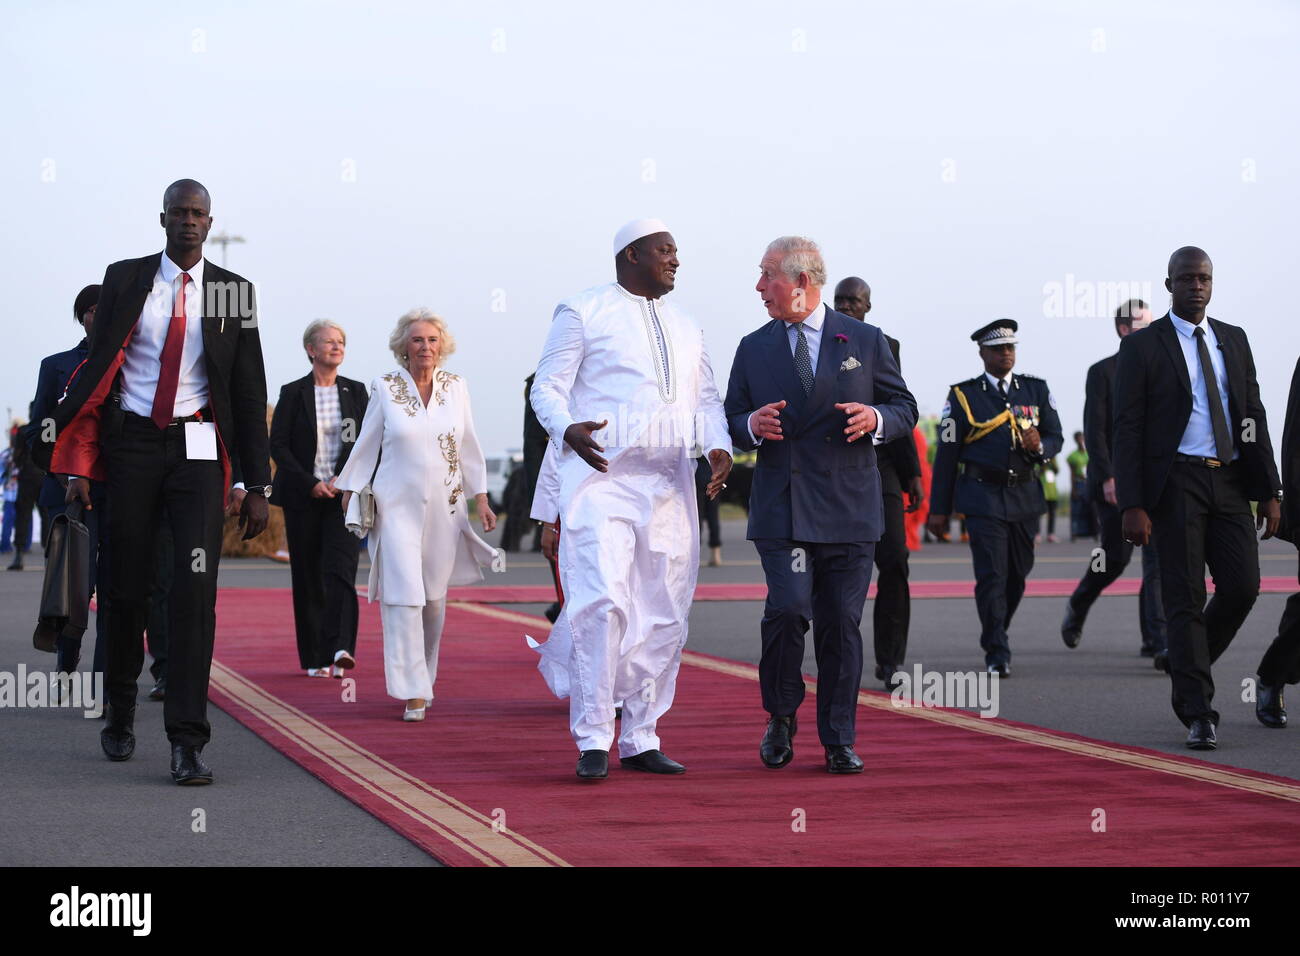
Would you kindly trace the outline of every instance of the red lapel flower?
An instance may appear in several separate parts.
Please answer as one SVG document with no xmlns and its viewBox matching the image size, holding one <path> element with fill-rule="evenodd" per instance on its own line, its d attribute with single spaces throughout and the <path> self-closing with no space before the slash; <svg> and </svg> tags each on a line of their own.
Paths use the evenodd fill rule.
<svg viewBox="0 0 1300 956">
<path fill-rule="evenodd" d="M 843 333 L 837 333 L 835 336 L 836 341 L 843 343 L 848 343 L 848 336 Z"/>
</svg>

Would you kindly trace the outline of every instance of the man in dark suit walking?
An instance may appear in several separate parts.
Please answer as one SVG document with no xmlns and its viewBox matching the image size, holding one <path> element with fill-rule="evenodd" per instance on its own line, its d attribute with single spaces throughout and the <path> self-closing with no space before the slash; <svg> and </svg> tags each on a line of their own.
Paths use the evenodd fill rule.
<svg viewBox="0 0 1300 956">
<path fill-rule="evenodd" d="M 784 767 L 792 759 L 797 710 L 804 696 L 802 665 L 805 635 L 812 619 L 818 672 L 817 723 L 829 773 L 859 773 L 864 765 L 854 750 L 856 707 L 863 663 L 860 621 L 868 589 L 874 548 L 886 530 L 874 445 L 909 435 L 918 412 L 881 330 L 828 309 L 820 297 L 826 272 L 817 243 L 803 237 L 782 237 L 768 245 L 756 287 L 772 320 L 741 340 L 733 363 L 725 403 L 731 439 L 741 450 L 759 449 L 750 500 L 748 538 L 754 541 L 769 585 L 761 632 L 760 684 L 769 718 L 759 755 L 768 768 Z"/>
<path fill-rule="evenodd" d="M 1285 728 L 1287 721 L 1283 698 L 1283 685 L 1300 683 L 1300 590 L 1288 598 L 1278 629 L 1278 633 L 1263 657 L 1258 668 L 1259 681 L 1256 696 L 1256 716 L 1261 723 L 1272 728 Z M 1281 479 L 1284 494 L 1278 536 L 1300 547 L 1300 361 L 1298 361 L 1292 379 L 1281 447 Z"/>
<path fill-rule="evenodd" d="M 876 596 L 873 602 L 873 639 L 876 663 L 875 677 L 892 690 L 893 676 L 904 664 L 910 620 L 909 555 L 904 514 L 916 512 L 923 504 L 925 495 L 919 459 L 911 430 L 877 449 L 877 468 L 880 475 L 886 531 L 875 547 L 874 561 L 877 574 Z M 836 310 L 863 323 L 872 307 L 870 286 L 860 277 L 848 277 L 836 284 L 834 301 Z M 899 341 L 886 333 L 885 337 L 895 362 L 901 367 Z M 904 505 L 905 493 L 909 503 Z"/>
<path fill-rule="evenodd" d="M 180 784 L 210 784 L 213 775 L 200 755 L 211 734 L 205 711 L 214 637 L 217 573 L 221 550 L 223 506 L 230 489 L 230 456 L 237 453 L 247 491 L 240 518 L 247 539 L 266 528 L 270 485 L 265 381 L 252 283 L 203 259 L 202 248 L 212 223 L 208 190 L 194 180 L 179 180 L 165 190 L 160 221 L 167 238 L 164 252 L 111 264 L 104 277 L 87 359 L 54 414 L 54 440 L 35 444 L 55 473 L 69 476 L 67 497 L 90 507 L 89 479 L 106 481 L 110 509 L 108 533 L 112 558 L 112 602 L 106 680 L 108 722 L 101 734 L 101 746 L 111 761 L 129 760 L 135 745 L 133 724 L 154 565 L 156 530 L 164 512 L 173 532 L 175 560 L 169 612 L 168 682 L 164 708 L 173 779 Z"/>
<path fill-rule="evenodd" d="M 1118 352 L 1093 364 L 1087 371 L 1084 416 L 1084 439 L 1088 454 L 1087 474 L 1088 496 L 1100 518 L 1102 555 L 1089 557 L 1089 565 L 1068 603 L 1061 630 L 1064 643 L 1072 649 L 1079 644 L 1087 614 L 1103 590 L 1122 575 L 1132 557 L 1133 545 L 1123 539 L 1111 451 L 1112 440 L 1114 375 L 1118 357 Z M 1155 658 L 1156 668 L 1164 670 L 1167 666 L 1164 612 L 1161 601 L 1158 558 L 1154 546 L 1142 548 L 1142 581 L 1139 604 L 1142 656 Z M 1151 314 L 1147 304 L 1135 298 L 1119 308 L 1115 317 L 1115 328 L 1120 340 L 1151 323 Z"/>
<path fill-rule="evenodd" d="M 1256 524 L 1270 538 L 1279 527 L 1281 491 L 1249 343 L 1242 329 L 1205 316 L 1212 289 L 1212 263 L 1198 247 L 1182 247 L 1170 257 L 1166 285 L 1172 297 L 1171 311 L 1146 329 L 1126 337 L 1121 344 L 1116 374 L 1114 428 L 1114 467 L 1123 534 L 1130 543 L 1143 547 L 1154 541 L 1160 565 L 1174 712 L 1189 729 L 1186 746 L 1207 751 L 1217 746 L 1218 713 L 1212 708 L 1214 688 L 1210 667 L 1230 643 L 1256 600 L 1260 581 Z M 1216 584 L 1215 596 L 1207 604 L 1204 572 L 1207 564 Z M 1252 521 L 1251 500 L 1259 502 L 1257 521 Z"/>
<path fill-rule="evenodd" d="M 313 321 L 304 332 L 303 345 L 313 370 L 307 375 L 283 386 L 272 417 L 269 449 L 276 464 L 272 500 L 283 509 L 291 573 L 296 635 L 300 666 L 311 676 L 339 676 L 355 665 L 358 603 L 355 581 L 359 558 L 359 540 L 347 530 L 341 505 L 342 493 L 333 485 L 354 447 L 368 402 L 367 386 L 337 373 L 346 351 L 346 334 L 340 326 L 328 320 Z"/>
</svg>

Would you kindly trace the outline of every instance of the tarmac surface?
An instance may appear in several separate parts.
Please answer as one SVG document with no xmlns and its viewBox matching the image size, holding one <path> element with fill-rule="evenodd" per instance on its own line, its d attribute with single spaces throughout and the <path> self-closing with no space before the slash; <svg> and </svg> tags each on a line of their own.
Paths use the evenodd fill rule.
<svg viewBox="0 0 1300 956">
<path fill-rule="evenodd" d="M 145 671 L 136 718 L 137 750 L 132 760 L 118 765 L 103 758 L 97 739 L 102 722 L 59 708 L 0 708 L 0 776 L 6 797 L 0 809 L 0 865 L 317 865 L 437 865 L 428 855 L 303 770 L 214 706 L 209 709 L 214 741 L 205 752 L 217 781 L 205 788 L 177 788 L 167 775 L 169 752 L 162 727 L 162 705 L 144 699 L 151 682 Z M 1138 654 L 1137 598 L 1104 596 L 1095 604 L 1079 648 L 1066 649 L 1058 634 L 1065 598 L 1025 598 L 1011 627 L 1012 677 L 999 683 L 999 718 L 1183 756 L 1185 731 L 1169 709 L 1169 679 Z M 1258 724 L 1242 690 L 1276 631 L 1286 594 L 1263 594 L 1234 642 L 1214 668 L 1220 719 L 1218 751 L 1194 755 L 1211 762 L 1300 779 L 1299 729 L 1269 730 Z M 983 670 L 973 598 L 913 600 L 907 666 L 942 672 Z M 39 556 L 31 556 L 26 572 L 0 573 L 0 671 L 50 671 L 55 657 L 32 649 L 31 636 L 42 577 Z M 692 607 L 689 650 L 756 664 L 761 601 L 701 602 Z M 762 573 L 741 521 L 723 522 L 723 567 L 700 567 L 700 583 L 762 582 Z M 911 557 L 913 580 L 970 580 L 970 550 L 956 542 L 928 545 Z M 261 559 L 222 559 L 220 581 L 222 587 L 289 587 L 288 566 Z M 1074 579 L 1084 570 L 1093 542 L 1039 544 L 1033 578 Z M 510 554 L 506 570 L 490 584 L 549 584 L 551 575 L 539 553 Z M 1296 550 L 1285 542 L 1269 541 L 1260 546 L 1263 576 L 1295 578 Z M 869 603 L 864 614 L 864 688 L 881 689 L 874 677 Z M 755 753 L 766 719 L 755 685 L 753 738 L 737 744 Z M 860 737 L 857 748 L 871 773 L 889 773 L 871 762 L 871 740 Z M 454 666 L 456 634 L 444 637 L 443 667 Z M 660 724 L 665 751 L 672 755 L 672 712 Z M 541 614 L 542 605 L 498 605 L 524 613 Z M 93 620 L 82 657 L 86 668 L 93 648 Z M 547 694 L 540 677 L 520 694 Z M 804 671 L 816 673 L 809 634 Z M 1137 577 L 1141 561 L 1134 559 L 1125 576 Z M 357 582 L 364 584 L 368 570 L 364 555 Z"/>
</svg>

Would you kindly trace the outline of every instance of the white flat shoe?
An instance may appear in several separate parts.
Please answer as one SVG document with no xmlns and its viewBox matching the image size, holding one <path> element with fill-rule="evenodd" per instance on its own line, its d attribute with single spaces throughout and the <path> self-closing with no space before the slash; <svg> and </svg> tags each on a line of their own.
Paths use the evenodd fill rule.
<svg viewBox="0 0 1300 956">
<path fill-rule="evenodd" d="M 424 720 L 426 708 L 422 707 L 417 709 L 406 709 L 402 717 L 403 721 L 412 722 Z"/>
<path fill-rule="evenodd" d="M 316 677 L 314 678 L 324 677 L 328 678 L 330 675 L 330 667 L 324 667 L 322 668 L 311 668 L 307 669 L 306 674 L 309 677 Z"/>
<path fill-rule="evenodd" d="M 341 649 L 334 655 L 333 663 L 337 669 L 349 669 L 356 666 L 356 662 L 352 655 L 345 650 Z"/>
</svg>

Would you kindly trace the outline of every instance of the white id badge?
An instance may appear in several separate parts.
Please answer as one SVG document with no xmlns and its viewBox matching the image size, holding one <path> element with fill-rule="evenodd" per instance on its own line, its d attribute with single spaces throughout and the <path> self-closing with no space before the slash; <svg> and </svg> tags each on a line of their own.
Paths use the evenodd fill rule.
<svg viewBox="0 0 1300 956">
<path fill-rule="evenodd" d="M 184 422 L 186 457 L 190 460 L 218 460 L 215 423 L 209 422 Z"/>
</svg>

